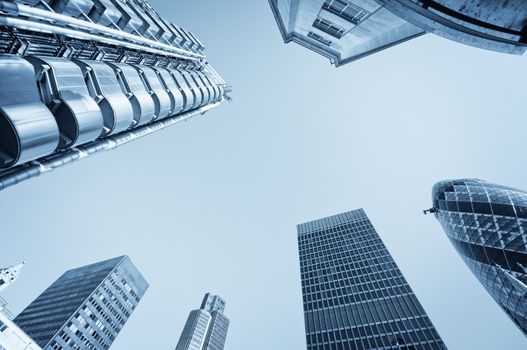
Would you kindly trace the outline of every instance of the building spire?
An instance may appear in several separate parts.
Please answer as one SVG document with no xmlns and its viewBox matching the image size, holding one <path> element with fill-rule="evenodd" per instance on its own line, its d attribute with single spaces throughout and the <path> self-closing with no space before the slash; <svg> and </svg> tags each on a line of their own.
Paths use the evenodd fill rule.
<svg viewBox="0 0 527 350">
<path fill-rule="evenodd" d="M 22 263 L 12 266 L 5 268 L 0 269 L 0 291 L 1 291 L 6 288 L 17 279 L 20 274 L 22 269 L 26 262 L 22 262 Z"/>
</svg>

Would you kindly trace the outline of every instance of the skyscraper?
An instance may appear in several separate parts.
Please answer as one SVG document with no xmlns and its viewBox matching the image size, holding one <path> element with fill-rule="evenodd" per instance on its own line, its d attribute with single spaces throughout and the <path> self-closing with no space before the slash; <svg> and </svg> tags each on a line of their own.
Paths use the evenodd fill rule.
<svg viewBox="0 0 527 350">
<path fill-rule="evenodd" d="M 520 190 L 475 179 L 439 181 L 432 189 L 433 208 L 428 211 L 434 213 L 452 243 L 467 265 L 495 300 L 526 336 L 527 333 L 527 192 Z"/>
<path fill-rule="evenodd" d="M 6 288 L 18 278 L 22 269 L 26 262 L 22 262 L 22 263 L 6 268 L 4 268 L 0 269 L 0 291 L 4 290 Z"/>
<path fill-rule="evenodd" d="M 527 48 L 525 37 L 525 22 L 527 18 L 527 3 L 523 0 L 429 0 L 425 1 L 411 0 L 268 0 L 285 43 L 293 41 L 329 58 L 337 67 L 429 32 L 465 44 L 496 51 L 522 55 Z"/>
<path fill-rule="evenodd" d="M 196 310 L 191 311 L 175 350 L 223 350 L 225 345 L 229 324 L 229 319 L 223 314 L 225 307 L 225 302 L 221 297 L 207 293 L 204 298 L 200 308 Z"/>
<path fill-rule="evenodd" d="M 209 64 L 204 54 L 204 47 L 194 34 L 165 20 L 145 0 L 7 0 L 0 2 L 0 128 L 0 190 L 101 151 L 110 150 L 191 117 L 203 114 L 223 101 L 230 87 Z"/>
<path fill-rule="evenodd" d="M 148 288 L 148 284 L 127 255 L 67 271 L 38 297 L 13 320 L 22 329 L 41 347 L 46 350 L 80 349 L 104 350 L 109 348 L 129 318 Z"/>
<path fill-rule="evenodd" d="M 362 208 L 352 211 L 297 225 L 306 337 L 308 350 L 335 350 L 350 349 L 357 350 L 380 349 L 442 349 L 447 348 Z"/>
</svg>

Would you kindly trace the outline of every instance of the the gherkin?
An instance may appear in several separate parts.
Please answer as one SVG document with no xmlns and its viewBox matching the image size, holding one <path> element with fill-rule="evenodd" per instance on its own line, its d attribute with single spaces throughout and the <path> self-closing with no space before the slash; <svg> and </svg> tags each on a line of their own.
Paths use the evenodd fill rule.
<svg viewBox="0 0 527 350">
<path fill-rule="evenodd" d="M 444 180 L 435 185 L 432 192 L 433 206 L 430 210 L 440 222 L 452 243 L 468 266 L 491 295 L 526 336 L 527 333 L 527 192 L 520 190 L 475 179 Z"/>
</svg>

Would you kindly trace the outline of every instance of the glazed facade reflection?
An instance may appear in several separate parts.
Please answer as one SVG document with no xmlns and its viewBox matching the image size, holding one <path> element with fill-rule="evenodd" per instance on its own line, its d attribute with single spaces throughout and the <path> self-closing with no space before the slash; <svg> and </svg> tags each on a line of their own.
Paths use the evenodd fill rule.
<svg viewBox="0 0 527 350">
<path fill-rule="evenodd" d="M 136 308 L 148 288 L 148 283 L 129 257 L 122 256 L 108 260 L 67 271 L 39 296 L 14 319 L 15 323 L 44 350 L 88 349 L 93 350 L 108 350 Z"/>
<path fill-rule="evenodd" d="M 363 210 L 361 209 L 297 225 L 307 348 L 309 350 L 363 350 L 384 349 L 443 350 L 447 349 L 434 326 Z"/>
<path fill-rule="evenodd" d="M 230 321 L 224 314 L 226 302 L 220 296 L 207 293 L 202 302 L 200 309 L 191 311 L 188 318 L 175 350 L 224 350 Z"/>
<path fill-rule="evenodd" d="M 527 333 L 527 192 L 520 190 L 475 179 L 441 181 L 434 186 L 432 193 L 434 206 L 432 210 L 453 244 L 467 265 L 491 295 L 526 336 Z"/>
</svg>

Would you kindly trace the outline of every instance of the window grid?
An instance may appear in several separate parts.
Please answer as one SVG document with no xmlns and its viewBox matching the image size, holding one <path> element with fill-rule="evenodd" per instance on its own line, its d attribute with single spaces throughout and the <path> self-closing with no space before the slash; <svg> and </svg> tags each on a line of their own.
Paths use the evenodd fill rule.
<svg viewBox="0 0 527 350">
<path fill-rule="evenodd" d="M 318 18 L 317 18 L 313 24 L 313 27 L 322 31 L 338 39 L 340 39 L 345 33 L 345 29 L 330 21 L 320 17 Z"/>
<path fill-rule="evenodd" d="M 364 9 L 348 1 L 344 0 L 328 0 L 323 4 L 323 9 L 328 11 L 356 25 L 358 24 L 368 17 L 370 13 Z"/>
<path fill-rule="evenodd" d="M 446 349 L 433 325 L 429 319 L 369 220 L 364 213 L 362 218 L 320 228 L 317 224 L 311 226 L 317 228 L 309 229 L 309 224 L 303 224 L 298 237 L 303 300 L 306 329 L 306 339 L 309 350 L 372 349 L 393 349 L 394 345 L 401 345 L 415 349 Z"/>
</svg>

